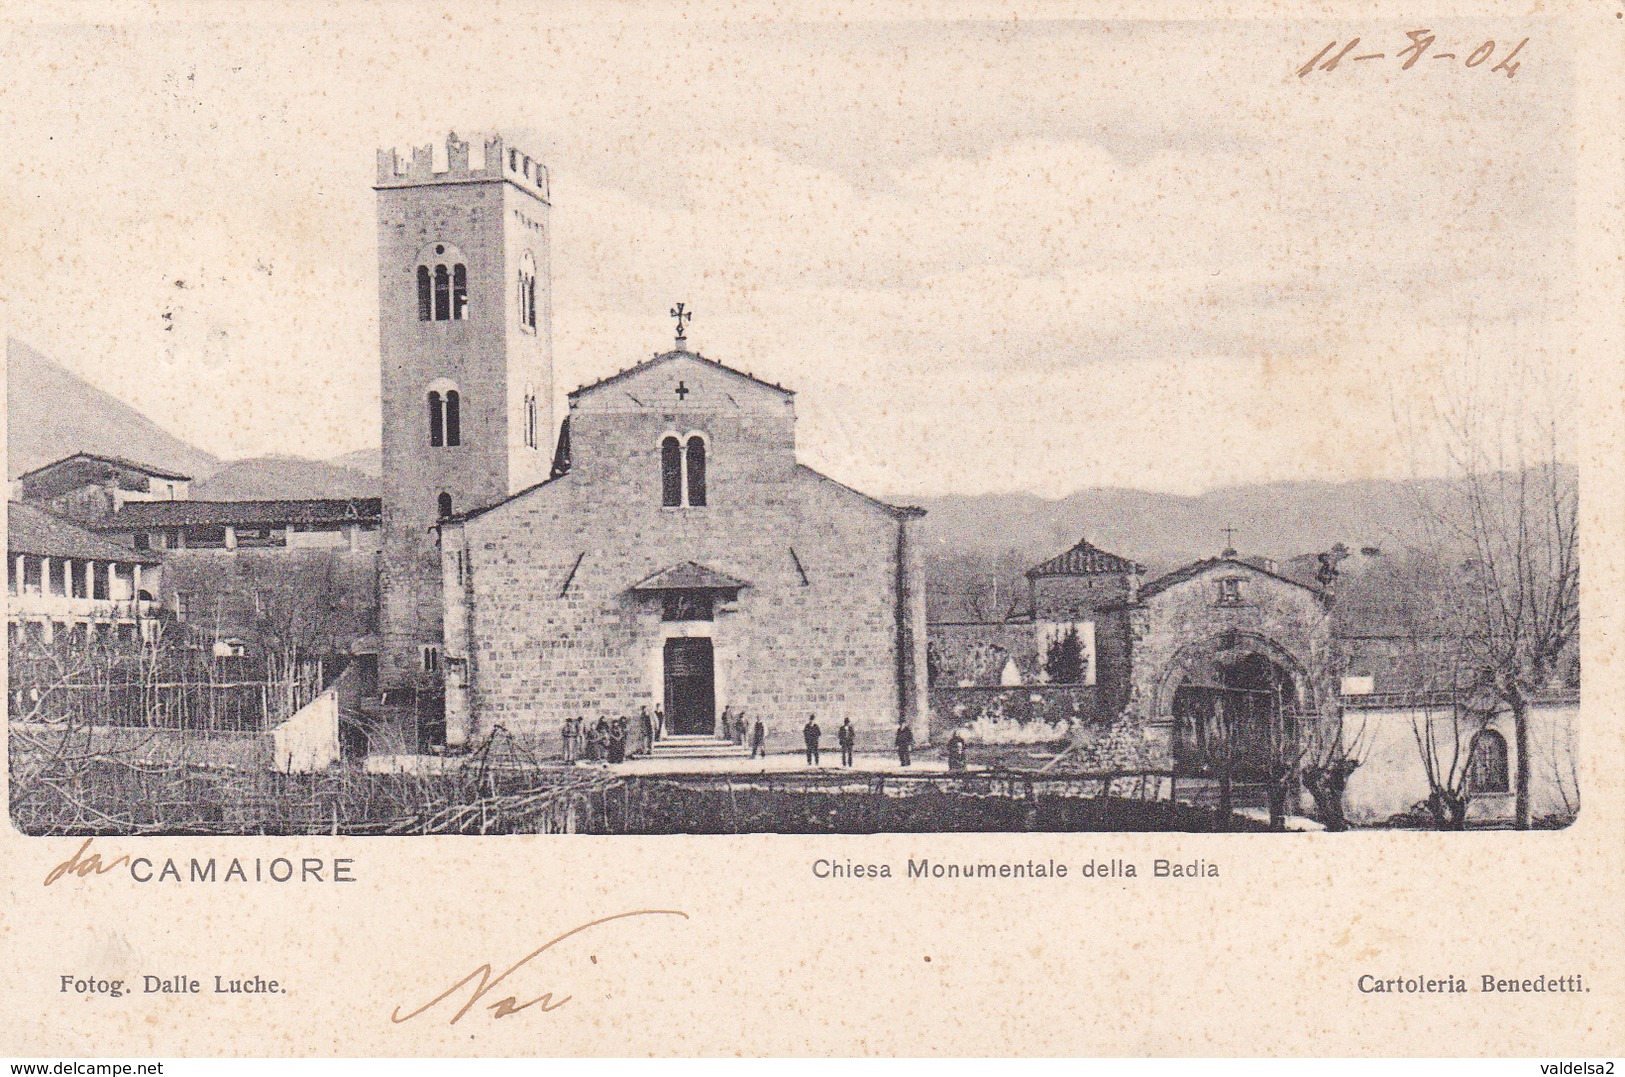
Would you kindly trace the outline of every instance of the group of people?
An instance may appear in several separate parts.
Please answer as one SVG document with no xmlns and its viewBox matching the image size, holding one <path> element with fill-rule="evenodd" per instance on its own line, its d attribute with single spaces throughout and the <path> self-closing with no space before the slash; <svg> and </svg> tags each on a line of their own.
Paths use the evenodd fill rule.
<svg viewBox="0 0 1625 1077">
<path fill-rule="evenodd" d="M 759 754 L 765 757 L 765 723 L 758 717 L 752 726 L 747 723 L 744 709 L 734 713 L 729 706 L 725 706 L 721 716 L 721 724 L 723 732 L 735 745 L 744 746 L 748 736 L 751 748 L 751 759 Z"/>
<path fill-rule="evenodd" d="M 618 763 L 651 752 L 654 742 L 664 735 L 664 716 L 662 708 L 657 705 L 652 716 L 645 706 L 635 719 L 623 716 L 612 719 L 600 715 L 596 723 L 590 724 L 581 716 L 564 720 L 561 736 L 564 762 L 570 764 L 580 760 Z"/>
<path fill-rule="evenodd" d="M 591 726 L 581 716 L 563 721 L 562 737 L 564 762 L 570 764 L 580 760 L 616 763 L 650 753 L 655 742 L 665 735 L 665 718 L 662 707 L 655 707 L 653 714 L 644 706 L 636 719 L 601 717 Z M 749 736 L 750 758 L 766 757 L 764 721 L 760 718 L 748 726 L 744 712 L 725 707 L 721 717 L 722 730 L 735 744 L 743 746 Z M 821 729 L 814 714 L 809 715 L 803 730 L 807 766 L 821 766 Z M 843 768 L 854 766 L 856 733 L 849 716 L 835 731 Z M 955 729 L 946 745 L 946 762 L 950 772 L 966 770 L 967 744 L 959 731 Z M 905 723 L 900 723 L 893 738 L 900 767 L 911 767 L 914 742 L 913 729 Z"/>
</svg>

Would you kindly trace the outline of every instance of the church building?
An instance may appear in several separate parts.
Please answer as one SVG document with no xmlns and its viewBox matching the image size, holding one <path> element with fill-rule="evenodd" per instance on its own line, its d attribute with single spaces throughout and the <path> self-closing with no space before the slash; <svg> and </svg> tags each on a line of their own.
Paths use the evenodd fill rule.
<svg viewBox="0 0 1625 1077">
<path fill-rule="evenodd" d="M 552 743 L 567 718 L 629 715 L 662 706 L 670 736 L 714 734 L 725 708 L 766 724 L 769 750 L 795 748 L 808 715 L 816 715 L 828 744 L 841 720 L 851 718 L 862 749 L 889 747 L 899 722 L 912 726 L 920 743 L 927 739 L 926 632 L 917 523 L 924 511 L 878 502 L 796 461 L 795 394 L 690 351 L 680 334 L 676 349 L 572 393 L 552 477 L 494 505 L 452 517 L 440 523 L 444 600 L 447 744 L 475 743 L 499 726 L 533 741 Z"/>
</svg>

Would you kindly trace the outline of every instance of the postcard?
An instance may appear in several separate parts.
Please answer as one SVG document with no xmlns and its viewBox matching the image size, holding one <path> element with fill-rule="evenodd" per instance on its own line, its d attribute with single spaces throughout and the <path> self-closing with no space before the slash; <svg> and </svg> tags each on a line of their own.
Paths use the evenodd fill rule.
<svg viewBox="0 0 1625 1077">
<path fill-rule="evenodd" d="M 1625 1042 L 1621 622 L 1621 70 L 1625 20 L 1617 5 L 1275 6 L 1208 12 L 1193 6 L 487 5 L 358 8 L 84 4 L 8 14 L 6 379 L 7 695 L 0 1050 L 19 1058 L 247 1056 L 1600 1055 Z"/>
</svg>

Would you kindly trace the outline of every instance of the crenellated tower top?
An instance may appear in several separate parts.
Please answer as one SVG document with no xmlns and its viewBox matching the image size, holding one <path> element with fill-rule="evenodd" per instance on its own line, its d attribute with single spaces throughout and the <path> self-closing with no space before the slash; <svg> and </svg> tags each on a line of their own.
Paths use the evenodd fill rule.
<svg viewBox="0 0 1625 1077">
<path fill-rule="evenodd" d="M 403 158 L 393 147 L 377 150 L 377 182 L 374 189 L 382 189 L 435 184 L 478 182 L 510 182 L 545 201 L 550 202 L 548 172 L 542 162 L 517 147 L 506 147 L 500 134 L 484 140 L 483 160 L 477 168 L 471 163 L 470 142 L 459 139 L 453 131 L 446 140 L 446 168 L 436 170 L 433 144 L 412 147 L 410 156 Z"/>
</svg>

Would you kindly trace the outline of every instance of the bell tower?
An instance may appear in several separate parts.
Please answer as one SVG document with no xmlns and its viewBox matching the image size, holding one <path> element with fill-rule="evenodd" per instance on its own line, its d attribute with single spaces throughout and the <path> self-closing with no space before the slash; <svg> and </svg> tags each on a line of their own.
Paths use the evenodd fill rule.
<svg viewBox="0 0 1625 1077">
<path fill-rule="evenodd" d="M 380 573 L 380 687 L 434 693 L 443 682 L 441 568 L 436 524 L 441 518 L 488 505 L 547 478 L 551 456 L 552 373 L 549 194 L 547 170 L 538 160 L 497 136 L 484 140 L 482 161 L 471 162 L 470 143 L 448 136 L 444 165 L 436 163 L 433 145 L 414 147 L 408 160 L 391 149 L 378 151 L 376 190 L 379 263 L 383 528 Z"/>
</svg>

